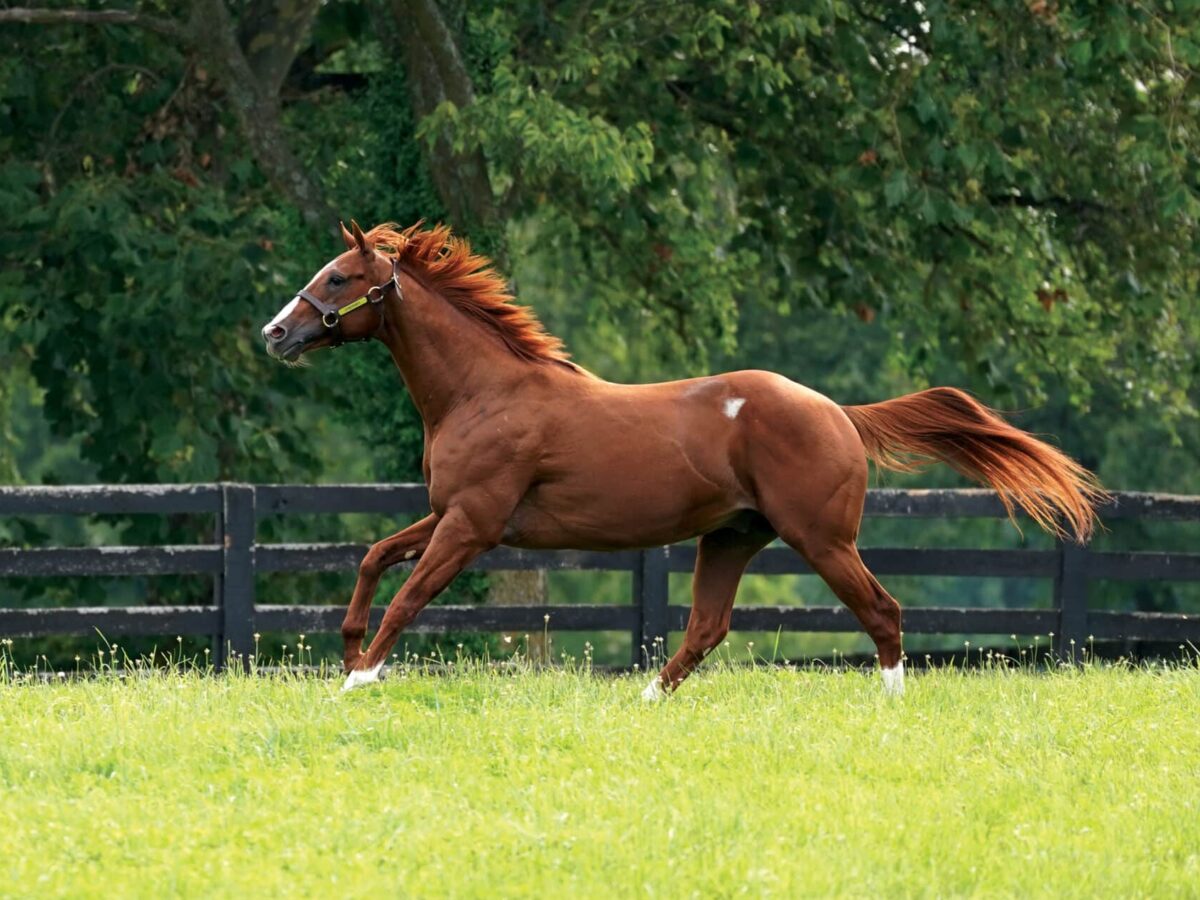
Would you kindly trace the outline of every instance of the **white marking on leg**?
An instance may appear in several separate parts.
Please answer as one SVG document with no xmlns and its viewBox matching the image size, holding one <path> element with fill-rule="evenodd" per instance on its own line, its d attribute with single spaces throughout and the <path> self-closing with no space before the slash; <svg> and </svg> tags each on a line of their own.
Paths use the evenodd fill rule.
<svg viewBox="0 0 1200 900">
<path fill-rule="evenodd" d="M 285 319 L 293 312 L 300 302 L 300 298 L 296 297 L 291 300 L 268 324 L 265 328 L 269 329 L 280 323 Z"/>
<path fill-rule="evenodd" d="M 642 701 L 649 703 L 656 703 L 666 699 L 667 694 L 661 683 L 660 677 L 656 675 L 643 691 L 641 694 Z"/>
<path fill-rule="evenodd" d="M 899 696 L 904 694 L 904 668 L 903 661 L 899 661 L 893 668 L 882 668 L 881 673 L 885 695 Z"/>
<path fill-rule="evenodd" d="M 746 402 L 746 398 L 731 398 L 724 401 L 724 414 L 732 420 L 736 418 L 741 408 Z"/>
<path fill-rule="evenodd" d="M 355 670 L 349 673 L 342 689 L 343 693 L 360 686 L 377 682 L 380 680 L 379 675 L 384 664 L 382 662 L 371 669 L 367 670 Z"/>
</svg>

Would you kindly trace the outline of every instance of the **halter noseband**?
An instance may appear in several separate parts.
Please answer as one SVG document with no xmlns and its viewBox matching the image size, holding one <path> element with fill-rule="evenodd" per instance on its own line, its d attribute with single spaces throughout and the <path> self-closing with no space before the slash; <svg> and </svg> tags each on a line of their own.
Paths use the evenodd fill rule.
<svg viewBox="0 0 1200 900">
<path fill-rule="evenodd" d="M 319 298 L 306 290 L 299 291 L 295 297 L 306 301 L 321 314 L 321 320 L 327 331 L 333 333 L 333 342 L 331 346 L 336 347 L 348 342 L 365 341 L 370 339 L 384 323 L 384 310 L 383 301 L 388 291 L 394 289 L 399 299 L 403 300 L 403 294 L 396 272 L 387 282 L 370 287 L 366 294 L 347 304 L 340 307 Z M 362 337 L 348 341 L 343 337 L 341 319 L 348 314 L 368 304 L 375 306 L 380 320 L 372 331 Z"/>
</svg>

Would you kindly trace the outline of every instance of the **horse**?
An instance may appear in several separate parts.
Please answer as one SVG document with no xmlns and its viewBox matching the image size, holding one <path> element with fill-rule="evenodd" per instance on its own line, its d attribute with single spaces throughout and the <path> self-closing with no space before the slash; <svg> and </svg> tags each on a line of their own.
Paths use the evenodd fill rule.
<svg viewBox="0 0 1200 900">
<path fill-rule="evenodd" d="M 871 405 L 845 406 L 773 372 L 741 371 L 655 384 L 611 384 L 580 367 L 527 307 L 517 304 L 495 267 L 446 226 L 380 224 L 366 232 L 353 221 L 340 227 L 346 250 L 329 261 L 261 331 L 270 356 L 294 365 L 303 354 L 349 342 L 379 340 L 388 348 L 424 424 L 423 474 L 431 509 L 429 516 L 373 544 L 362 560 L 342 627 L 346 691 L 376 681 L 403 628 L 476 557 L 498 545 L 543 549 L 612 550 L 645 548 L 698 538 L 692 605 L 682 644 L 641 693 L 647 702 L 667 698 L 726 636 L 739 581 L 753 556 L 777 537 L 799 553 L 851 611 L 876 645 L 884 692 L 903 694 L 904 676 L 900 606 L 866 567 L 856 547 L 871 462 L 884 469 L 906 470 L 938 460 L 996 491 L 1012 517 L 1018 506 L 1046 531 L 1085 542 L 1096 524 L 1095 508 L 1106 496 L 1094 475 L 1058 449 L 1017 428 L 961 390 L 941 386 Z M 411 575 L 393 598 L 367 651 L 362 646 L 377 585 L 389 566 L 416 559 Z"/>
</svg>

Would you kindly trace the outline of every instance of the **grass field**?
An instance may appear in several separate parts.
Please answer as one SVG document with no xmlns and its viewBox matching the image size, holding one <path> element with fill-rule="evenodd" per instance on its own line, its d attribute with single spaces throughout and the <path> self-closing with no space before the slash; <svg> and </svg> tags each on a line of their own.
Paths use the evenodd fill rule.
<svg viewBox="0 0 1200 900">
<path fill-rule="evenodd" d="M 1196 896 L 1200 891 L 1200 667 L 1100 668 L 1061 672 L 944 670 L 910 676 L 907 696 L 888 700 L 870 673 L 710 667 L 667 703 L 647 708 L 636 699 L 645 679 L 559 670 L 502 674 L 477 669 L 449 675 L 408 673 L 343 697 L 336 680 L 185 674 L 45 684 L 0 684 L 0 893 L 9 896 L 584 896 L 588 897 L 1094 895 Z"/>
</svg>

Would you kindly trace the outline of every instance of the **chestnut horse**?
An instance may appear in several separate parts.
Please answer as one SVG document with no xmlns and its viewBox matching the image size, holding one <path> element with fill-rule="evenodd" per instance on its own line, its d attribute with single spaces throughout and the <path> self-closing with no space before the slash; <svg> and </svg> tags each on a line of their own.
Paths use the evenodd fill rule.
<svg viewBox="0 0 1200 900">
<path fill-rule="evenodd" d="M 868 482 L 867 459 L 885 468 L 911 469 L 915 458 L 938 459 L 996 490 L 1011 514 L 1016 504 L 1047 530 L 1087 540 L 1103 492 L 1089 472 L 1059 451 L 1012 426 L 959 390 L 941 387 L 872 405 L 844 407 L 775 373 L 747 371 L 648 385 L 618 385 L 599 379 L 569 360 L 560 341 L 547 333 L 529 309 L 516 305 L 492 265 L 444 227 L 398 229 L 387 223 L 364 233 L 356 223 L 342 229 L 347 251 L 330 261 L 262 331 L 270 354 L 289 363 L 315 349 L 358 340 L 378 339 L 388 347 L 424 423 L 423 471 L 432 509 L 427 518 L 373 545 L 363 560 L 342 629 L 347 689 L 376 680 L 402 629 L 477 556 L 496 546 L 606 550 L 653 547 L 698 537 L 692 608 L 683 643 L 642 694 L 656 701 L 675 689 L 727 633 L 739 578 L 754 555 L 777 536 L 802 555 L 856 617 L 877 646 L 885 690 L 903 692 L 900 607 L 864 565 L 855 546 Z M 362 649 L 372 598 L 386 568 L 417 557 L 414 571 L 393 598 L 366 653 Z"/>
</svg>

